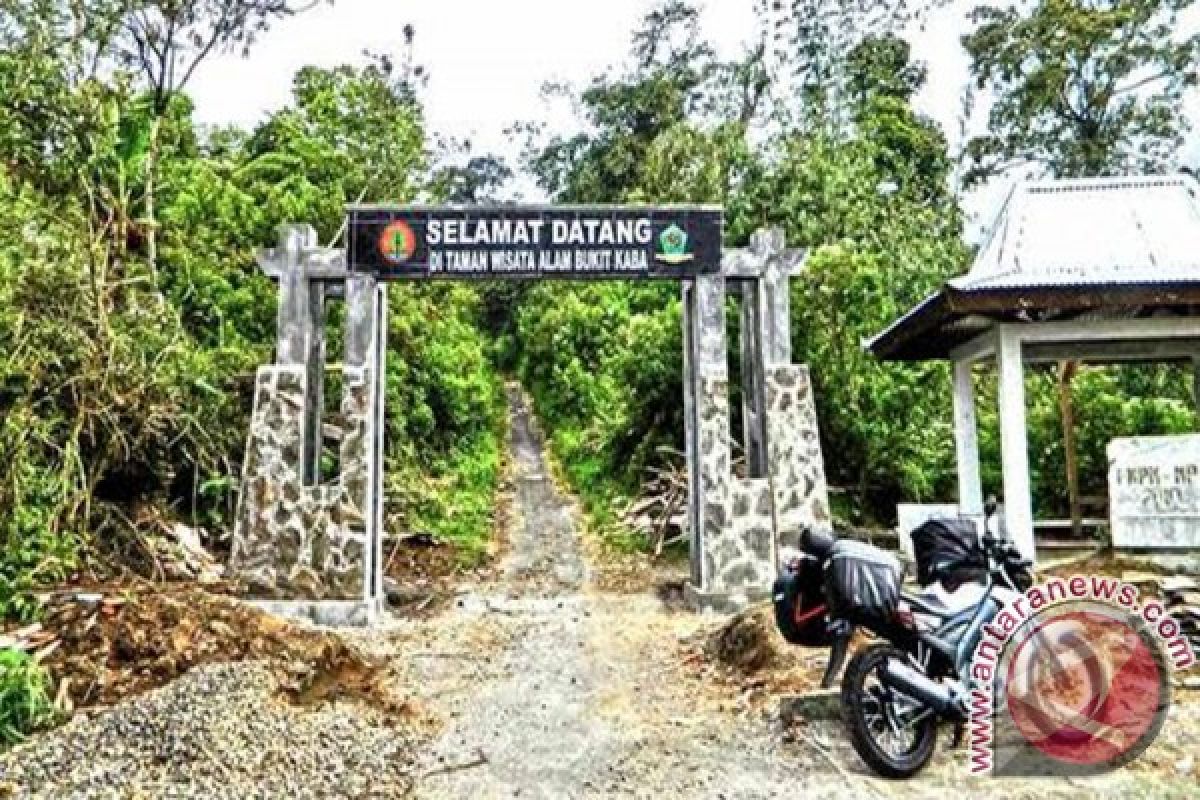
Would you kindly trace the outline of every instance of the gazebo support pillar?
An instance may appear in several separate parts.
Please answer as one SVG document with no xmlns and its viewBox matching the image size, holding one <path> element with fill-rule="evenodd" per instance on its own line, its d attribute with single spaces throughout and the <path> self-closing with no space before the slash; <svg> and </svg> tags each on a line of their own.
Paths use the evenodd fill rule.
<svg viewBox="0 0 1200 800">
<path fill-rule="evenodd" d="M 1033 522 L 1027 439 L 1023 359 L 1021 339 L 1016 331 L 1006 326 L 1000 326 L 997 352 L 999 383 L 999 421 L 1000 425 L 1005 531 L 1022 554 L 1031 561 L 1036 558 Z"/>
<path fill-rule="evenodd" d="M 983 510 L 983 501 L 972 368 L 972 361 L 964 358 L 953 362 L 953 403 L 959 506 L 963 514 L 980 515 Z"/>
</svg>

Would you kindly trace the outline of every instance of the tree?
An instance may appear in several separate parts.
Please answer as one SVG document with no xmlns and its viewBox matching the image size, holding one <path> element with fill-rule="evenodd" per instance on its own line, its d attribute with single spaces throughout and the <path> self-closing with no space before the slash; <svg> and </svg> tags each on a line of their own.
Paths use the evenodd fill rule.
<svg viewBox="0 0 1200 800">
<path fill-rule="evenodd" d="M 1003 7 L 987 6 L 975 9 L 970 16 L 977 28 L 961 40 L 971 60 L 970 71 L 976 88 L 996 97 L 988 114 L 988 133 L 970 140 L 966 150 L 971 165 L 965 179 L 968 184 L 1030 162 L 1055 178 L 1163 169 L 1173 161 L 1187 127 L 1181 105 L 1183 91 L 1197 83 L 1200 33 L 1181 39 L 1178 26 L 1179 15 L 1194 4 L 1194 0 L 1039 0 Z"/>
<path fill-rule="evenodd" d="M 895 34 L 910 24 L 921 20 L 930 9 L 946 4 L 950 0 L 757 0 L 756 6 L 763 32 L 764 59 L 776 110 L 786 128 L 816 116 L 840 124 L 845 120 L 843 114 L 852 102 L 847 96 L 848 64 L 847 55 L 863 41 Z"/>
<path fill-rule="evenodd" d="M 950 161 L 944 136 L 933 122 L 915 113 L 908 101 L 923 83 L 924 68 L 910 60 L 908 44 L 896 36 L 865 37 L 844 56 L 848 126 L 830 121 L 790 136 L 782 159 L 769 176 L 770 219 L 786 227 L 789 240 L 810 248 L 805 272 L 792 282 L 793 340 L 796 359 L 810 365 L 830 481 L 854 489 L 852 511 L 863 521 L 889 518 L 898 499 L 935 497 L 950 484 L 948 393 L 936 390 L 950 382 L 943 364 L 881 365 L 862 350 L 861 340 L 878 332 L 959 269 L 967 256 L 961 240 L 961 213 L 949 189 Z"/>
<path fill-rule="evenodd" d="M 160 149 L 161 123 L 171 97 L 186 87 L 199 65 L 214 52 L 233 51 L 247 52 L 256 37 L 267 29 L 272 22 L 298 11 L 286 0 L 130 0 L 121 7 L 116 53 L 123 64 L 141 74 L 149 93 L 149 122 L 143 168 L 144 178 L 143 205 L 147 262 L 153 279 L 157 280 L 157 227 L 155 195 Z"/>
<path fill-rule="evenodd" d="M 497 193 L 513 178 L 513 172 L 502 157 L 490 155 L 470 157 L 464 164 L 448 164 L 436 170 L 433 180 L 433 191 L 446 202 L 453 204 L 481 204 L 498 202 Z"/>
</svg>

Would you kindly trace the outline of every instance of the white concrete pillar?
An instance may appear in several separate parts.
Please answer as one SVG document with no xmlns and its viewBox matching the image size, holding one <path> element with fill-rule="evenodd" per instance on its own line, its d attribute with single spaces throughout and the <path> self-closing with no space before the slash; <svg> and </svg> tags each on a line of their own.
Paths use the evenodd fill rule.
<svg viewBox="0 0 1200 800">
<path fill-rule="evenodd" d="M 960 512 L 970 515 L 982 514 L 983 500 L 979 458 L 977 425 L 971 360 L 965 359 L 953 361 L 953 406 L 958 484 L 958 497 Z"/>
<path fill-rule="evenodd" d="M 388 335 L 388 284 L 382 283 L 376 287 L 374 349 L 375 366 L 373 388 L 373 457 L 370 462 L 371 466 L 368 507 L 370 516 L 367 531 L 368 568 L 364 582 L 367 602 L 382 608 L 384 601 L 383 575 L 384 493 L 386 410 L 386 374 Z"/>
<path fill-rule="evenodd" d="M 999 332 L 998 361 L 999 383 L 999 413 L 1003 484 L 1003 497 L 1006 531 L 1022 554 L 1031 560 L 1035 559 L 1035 551 L 1026 420 L 1023 361 L 1021 343 L 1018 332 L 1012 326 L 1001 326 Z"/>
</svg>

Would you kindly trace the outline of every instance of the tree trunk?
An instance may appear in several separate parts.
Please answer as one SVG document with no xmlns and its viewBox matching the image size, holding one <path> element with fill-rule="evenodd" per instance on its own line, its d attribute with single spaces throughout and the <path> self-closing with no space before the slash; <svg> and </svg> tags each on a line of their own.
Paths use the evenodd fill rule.
<svg viewBox="0 0 1200 800">
<path fill-rule="evenodd" d="M 1058 402 L 1062 426 L 1065 464 L 1072 535 L 1077 538 L 1082 538 L 1082 515 L 1079 486 L 1077 445 L 1076 443 L 1072 394 L 1072 382 L 1080 364 L 1076 361 L 1063 361 L 1059 363 L 1058 382 Z"/>
<path fill-rule="evenodd" d="M 144 210 L 143 221 L 146 237 L 146 256 L 151 279 L 155 287 L 158 288 L 157 257 L 157 227 L 155 203 L 155 194 L 160 143 L 161 114 L 155 114 L 151 123 L 145 168 L 144 187 Z"/>
</svg>

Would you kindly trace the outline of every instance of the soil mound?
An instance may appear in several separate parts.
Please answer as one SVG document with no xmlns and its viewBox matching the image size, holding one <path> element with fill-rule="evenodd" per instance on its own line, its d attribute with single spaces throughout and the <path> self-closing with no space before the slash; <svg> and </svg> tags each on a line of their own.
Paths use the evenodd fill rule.
<svg viewBox="0 0 1200 800">
<path fill-rule="evenodd" d="M 58 704 L 64 708 L 106 705 L 166 684 L 198 665 L 260 660 L 266 664 L 281 691 L 294 702 L 311 703 L 341 696 L 357 697 L 387 712 L 406 712 L 406 703 L 390 694 L 385 684 L 385 663 L 332 632 L 295 625 L 238 600 L 192 587 L 169 589 L 158 588 L 91 595 L 63 595 L 49 599 L 41 630 L 30 644 L 54 680 Z"/>
</svg>

